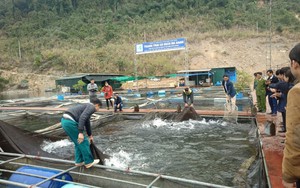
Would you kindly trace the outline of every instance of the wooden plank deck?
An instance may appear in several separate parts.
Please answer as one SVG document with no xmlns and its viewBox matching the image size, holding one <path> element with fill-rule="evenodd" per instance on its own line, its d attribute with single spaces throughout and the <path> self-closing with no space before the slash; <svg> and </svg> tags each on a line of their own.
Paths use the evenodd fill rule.
<svg viewBox="0 0 300 188">
<path fill-rule="evenodd" d="M 258 114 L 257 116 L 258 128 L 259 128 L 262 145 L 262 149 L 264 154 L 267 168 L 267 172 L 269 180 L 271 185 L 268 186 L 271 188 L 283 188 L 282 181 L 282 162 L 283 156 L 284 142 L 285 136 L 284 138 L 284 133 L 278 133 L 278 130 L 280 130 L 281 115 L 279 112 L 276 117 L 265 114 Z M 268 120 L 273 121 L 276 125 L 276 135 L 274 136 L 269 136 L 265 134 L 264 133 L 264 126 Z"/>
<path fill-rule="evenodd" d="M 63 111 L 67 110 L 67 108 L 63 108 L 47 107 L 0 107 L 0 111 L 3 110 L 19 110 L 38 111 Z M 209 110 L 196 110 L 196 112 L 200 115 L 222 116 L 224 115 L 224 111 L 220 110 L 221 111 Z M 175 109 L 140 109 L 139 112 L 140 113 L 159 112 L 175 112 Z M 240 116 L 251 116 L 251 112 L 241 111 L 237 113 Z M 104 109 L 103 108 L 99 110 L 99 112 L 106 113 L 112 113 L 113 111 L 111 108 L 110 110 Z M 123 112 L 116 112 L 119 113 L 131 113 L 135 111 L 132 109 L 123 109 Z"/>
</svg>

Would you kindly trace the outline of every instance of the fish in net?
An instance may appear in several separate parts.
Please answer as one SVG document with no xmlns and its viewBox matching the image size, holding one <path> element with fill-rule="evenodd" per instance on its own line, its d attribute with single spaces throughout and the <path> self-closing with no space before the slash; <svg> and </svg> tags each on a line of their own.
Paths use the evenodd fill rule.
<svg viewBox="0 0 300 188">
<path fill-rule="evenodd" d="M 238 115 L 238 107 L 235 105 L 229 102 L 228 102 L 224 104 L 224 113 L 223 120 L 228 122 L 237 123 Z"/>
</svg>

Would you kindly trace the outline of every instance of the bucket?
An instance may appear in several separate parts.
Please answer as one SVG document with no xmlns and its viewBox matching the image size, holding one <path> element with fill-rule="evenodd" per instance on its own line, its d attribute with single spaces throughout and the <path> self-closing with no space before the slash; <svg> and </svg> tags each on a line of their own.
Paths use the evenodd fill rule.
<svg viewBox="0 0 300 188">
<path fill-rule="evenodd" d="M 57 95 L 57 100 L 61 100 L 60 101 L 64 100 L 64 95 Z"/>
<path fill-rule="evenodd" d="M 40 176 L 44 177 L 45 178 L 41 178 L 28 175 L 18 174 L 14 174 L 14 173 L 10 176 L 9 181 L 25 184 L 29 185 L 33 185 L 38 183 L 42 181 L 46 178 L 49 178 L 61 172 L 59 171 L 49 169 L 26 166 L 24 166 L 17 169 L 16 172 L 20 172 L 33 175 Z M 38 186 L 38 187 L 47 188 L 52 188 L 61 187 L 68 183 L 53 181 L 55 180 L 50 180 L 46 182 Z M 60 179 L 68 181 L 73 181 L 72 177 L 67 173 L 55 177 L 57 178 L 55 179 Z M 9 188 L 15 187 L 13 186 L 6 186 Z"/>
</svg>

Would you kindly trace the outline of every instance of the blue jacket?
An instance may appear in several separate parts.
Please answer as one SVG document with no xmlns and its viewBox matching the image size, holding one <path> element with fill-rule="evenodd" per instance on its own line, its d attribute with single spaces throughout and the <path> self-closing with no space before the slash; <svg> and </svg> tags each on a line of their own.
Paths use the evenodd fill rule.
<svg viewBox="0 0 300 188">
<path fill-rule="evenodd" d="M 226 82 L 226 86 L 225 87 L 225 82 L 223 79 L 222 84 L 226 94 L 230 96 L 230 97 L 234 97 L 236 95 L 236 91 L 232 82 L 229 80 Z"/>
<path fill-rule="evenodd" d="M 116 105 L 121 104 L 122 104 L 122 100 L 120 96 L 116 96 L 118 97 L 115 97 L 115 101 L 114 102 Z"/>
<path fill-rule="evenodd" d="M 288 92 L 294 85 L 295 84 L 285 82 L 283 81 L 279 81 L 279 82 L 273 85 L 273 88 L 277 89 L 278 92 L 281 92 L 281 96 L 282 97 L 278 98 L 278 102 L 277 109 L 279 112 L 286 112 L 286 109 L 285 108 L 287 104 L 287 96 Z"/>
</svg>

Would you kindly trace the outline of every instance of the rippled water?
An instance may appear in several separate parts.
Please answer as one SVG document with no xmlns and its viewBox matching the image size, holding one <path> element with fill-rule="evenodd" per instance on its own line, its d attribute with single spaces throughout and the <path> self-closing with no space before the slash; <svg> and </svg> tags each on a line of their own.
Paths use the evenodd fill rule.
<svg viewBox="0 0 300 188">
<path fill-rule="evenodd" d="M 254 142 L 252 143 L 253 138 L 249 137 L 249 132 L 251 128 L 250 123 L 246 124 L 232 124 L 216 120 L 212 120 L 177 122 L 164 121 L 160 119 L 156 119 L 149 121 L 143 122 L 124 120 L 126 121 L 115 122 L 93 131 L 94 138 L 97 146 L 105 153 L 112 156 L 110 160 L 106 161 L 106 165 L 114 166 L 124 168 L 128 167 L 132 169 L 164 174 L 218 184 L 232 186 L 232 181 L 245 160 L 256 154 L 257 149 Z M 73 145 L 52 143 L 58 145 L 46 150 L 58 153 L 60 155 L 73 155 Z M 62 142 L 70 142 L 66 140 Z"/>
</svg>

